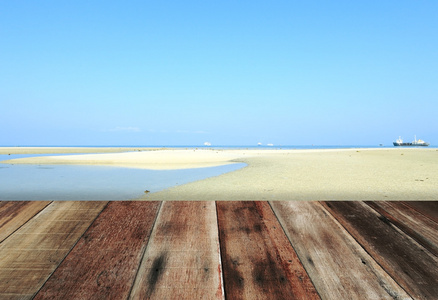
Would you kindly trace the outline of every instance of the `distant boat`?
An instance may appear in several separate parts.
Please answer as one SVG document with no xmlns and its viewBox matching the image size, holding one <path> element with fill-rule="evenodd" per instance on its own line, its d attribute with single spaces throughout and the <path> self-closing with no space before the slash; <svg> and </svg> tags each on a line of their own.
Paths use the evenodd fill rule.
<svg viewBox="0 0 438 300">
<path fill-rule="evenodd" d="M 210 142 L 206 142 L 205 141 L 204 146 L 211 146 L 211 143 Z"/>
<path fill-rule="evenodd" d="M 430 144 L 420 139 L 417 140 L 415 135 L 413 142 L 403 142 L 403 139 L 400 137 L 394 142 L 393 143 L 394 146 L 429 146 Z"/>
<path fill-rule="evenodd" d="M 274 145 L 270 143 L 271 144 L 267 144 L 267 146 L 274 146 Z"/>
</svg>

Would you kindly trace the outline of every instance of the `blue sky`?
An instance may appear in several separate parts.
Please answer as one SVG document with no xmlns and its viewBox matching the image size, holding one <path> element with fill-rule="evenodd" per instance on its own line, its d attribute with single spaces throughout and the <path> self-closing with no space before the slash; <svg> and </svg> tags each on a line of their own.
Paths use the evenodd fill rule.
<svg viewBox="0 0 438 300">
<path fill-rule="evenodd" d="M 17 1 L 0 2 L 0 145 L 200 145 L 207 141 L 215 145 L 255 145 L 259 142 L 280 145 L 368 145 L 389 144 L 400 135 L 410 141 L 415 136 L 438 145 L 438 17 L 438 1 L 428 1 L 207 1 Z"/>
</svg>

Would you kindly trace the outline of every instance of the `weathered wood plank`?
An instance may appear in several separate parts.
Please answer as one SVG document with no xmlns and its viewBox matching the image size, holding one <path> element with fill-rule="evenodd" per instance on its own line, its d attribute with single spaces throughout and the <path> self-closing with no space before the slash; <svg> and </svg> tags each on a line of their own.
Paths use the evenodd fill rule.
<svg viewBox="0 0 438 300">
<path fill-rule="evenodd" d="M 432 254 L 414 240 L 394 226 L 388 219 L 378 213 L 363 202 L 350 201 L 352 202 L 327 202 L 323 204 L 332 214 L 362 246 L 383 268 L 399 284 L 413 297 L 417 299 L 435 299 L 438 294 L 438 258 Z"/>
<path fill-rule="evenodd" d="M 21 226 L 43 209 L 51 202 L 47 201 L 0 201 L 0 243 Z"/>
<path fill-rule="evenodd" d="M 319 203 L 315 202 L 296 201 L 284 202 L 272 201 L 271 205 L 285 231 L 322 299 L 409 299 L 409 297 L 401 287 L 383 270 Z"/>
<path fill-rule="evenodd" d="M 227 299 L 320 299 L 307 274 L 282 229 L 271 208 L 267 202 L 227 202 L 217 202 L 221 253 L 223 266 L 225 294 Z"/>
<path fill-rule="evenodd" d="M 53 202 L 0 244 L 0 299 L 9 298 L 28 299 L 38 290 L 68 253 L 106 204 L 106 202 L 78 202 L 62 201 Z"/>
<path fill-rule="evenodd" d="M 401 202 L 396 201 L 394 202 L 388 202 L 379 201 L 375 202 L 365 202 L 383 216 L 387 218 L 389 221 L 418 242 L 436 256 L 438 256 L 438 224 L 414 209 Z"/>
<path fill-rule="evenodd" d="M 438 201 L 404 201 L 403 203 L 408 206 L 413 208 L 419 212 L 426 216 L 435 222 L 438 223 Z"/>
<path fill-rule="evenodd" d="M 164 201 L 162 205 L 133 288 L 131 294 L 130 299 L 223 299 L 221 277 L 220 258 L 215 203 L 211 201 L 205 202 L 177 202 Z"/>
<path fill-rule="evenodd" d="M 127 299 L 133 283 L 157 215 L 160 202 L 118 201 L 109 203 L 99 216 L 88 229 L 76 245 L 37 294 L 35 299 Z"/>
</svg>

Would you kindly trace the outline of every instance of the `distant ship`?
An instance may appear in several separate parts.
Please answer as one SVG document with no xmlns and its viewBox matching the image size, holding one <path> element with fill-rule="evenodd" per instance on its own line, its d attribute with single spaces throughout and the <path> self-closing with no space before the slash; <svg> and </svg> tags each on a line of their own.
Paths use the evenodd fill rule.
<svg viewBox="0 0 438 300">
<path fill-rule="evenodd" d="M 421 139 L 417 140 L 415 135 L 415 138 L 413 142 L 403 142 L 402 138 L 400 137 L 394 142 L 393 143 L 394 146 L 429 146 L 429 144 L 422 140 Z"/>
</svg>

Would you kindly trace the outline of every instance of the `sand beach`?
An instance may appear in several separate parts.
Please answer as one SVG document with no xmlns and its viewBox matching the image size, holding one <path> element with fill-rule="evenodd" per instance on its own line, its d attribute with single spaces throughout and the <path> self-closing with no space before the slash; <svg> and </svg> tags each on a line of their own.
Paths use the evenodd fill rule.
<svg viewBox="0 0 438 300">
<path fill-rule="evenodd" d="M 109 165 L 121 167 L 161 170 L 209 167 L 235 163 L 244 163 L 248 166 L 236 171 L 171 188 L 155 193 L 145 194 L 140 200 L 438 200 L 438 150 L 434 148 L 385 148 L 339 149 L 268 150 L 252 149 L 207 149 L 95 148 L 91 149 L 59 148 L 21 148 L 0 148 L 1 154 L 34 153 L 70 153 L 87 152 L 91 154 L 60 156 L 30 157 L 5 161 L 1 163 L 26 164 L 68 164 Z"/>
</svg>

